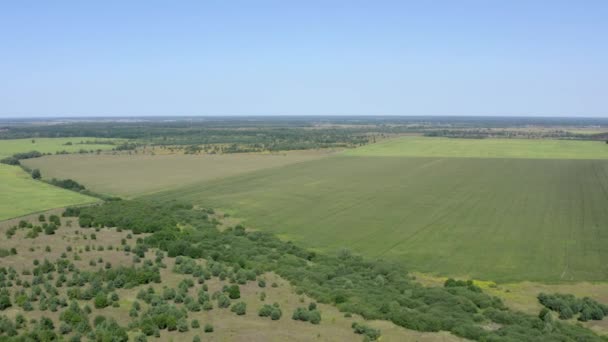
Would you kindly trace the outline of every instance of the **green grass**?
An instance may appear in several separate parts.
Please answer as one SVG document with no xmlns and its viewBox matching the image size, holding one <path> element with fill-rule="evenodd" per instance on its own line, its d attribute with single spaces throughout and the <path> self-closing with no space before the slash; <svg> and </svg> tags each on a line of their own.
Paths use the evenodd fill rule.
<svg viewBox="0 0 608 342">
<path fill-rule="evenodd" d="M 261 169 L 274 167 L 316 159 L 326 156 L 325 152 L 306 151 L 272 155 L 268 154 L 187 155 L 151 155 L 147 154 L 129 155 L 68 155 L 48 156 L 21 161 L 30 168 L 40 168 L 43 178 L 73 179 L 83 184 L 88 188 L 96 192 L 130 197 L 138 194 L 155 192 L 207 180 L 225 177 Z"/>
<path fill-rule="evenodd" d="M 42 182 L 33 180 L 30 176 L 19 167 L 0 164 L 0 220 L 2 220 L 44 210 L 71 205 L 91 203 L 97 201 L 97 199 L 74 192 L 52 186 Z"/>
<path fill-rule="evenodd" d="M 152 196 L 161 199 L 178 199 L 226 209 L 255 228 L 269 230 L 287 239 L 297 240 L 306 246 L 326 251 L 334 251 L 342 247 L 350 248 L 370 257 L 385 258 L 402 262 L 414 270 L 433 273 L 503 281 L 593 281 L 608 280 L 608 229 L 608 161 L 599 160 L 443 158 L 354 157 L 342 156 L 255 172 L 178 189 Z"/>
<path fill-rule="evenodd" d="M 75 137 L 71 138 L 46 138 L 20 139 L 0 140 L 0 158 L 6 157 L 16 153 L 27 152 L 36 150 L 42 153 L 54 153 L 59 151 L 76 152 L 82 149 L 89 150 L 95 150 L 99 149 L 106 150 L 113 148 L 115 146 L 108 144 L 84 144 L 80 142 L 93 141 L 112 141 L 113 139 L 92 138 L 80 137 Z M 73 145 L 64 145 L 69 142 Z"/>
<path fill-rule="evenodd" d="M 608 159 L 608 144 L 602 141 L 545 140 L 519 139 L 461 139 L 418 137 L 403 137 L 361 147 L 357 149 L 347 151 L 346 155 L 359 156 L 398 156 L 421 157 L 464 157 L 487 158 L 521 158 L 544 159 Z"/>
</svg>

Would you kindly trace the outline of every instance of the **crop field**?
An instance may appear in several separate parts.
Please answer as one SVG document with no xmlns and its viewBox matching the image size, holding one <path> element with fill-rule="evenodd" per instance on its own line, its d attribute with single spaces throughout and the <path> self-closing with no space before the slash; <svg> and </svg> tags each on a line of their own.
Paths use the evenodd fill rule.
<svg viewBox="0 0 608 342">
<path fill-rule="evenodd" d="M 380 143 L 368 145 L 346 152 L 347 155 L 360 156 L 443 157 L 506 158 L 557 159 L 608 159 L 608 144 L 602 141 L 584 141 L 562 140 L 536 139 L 462 139 L 419 137 L 414 136 L 388 140 Z"/>
<path fill-rule="evenodd" d="M 608 161 L 600 160 L 442 158 L 362 157 L 341 156 L 280 168 L 264 170 L 161 193 L 153 197 L 164 199 L 179 199 L 226 209 L 235 216 L 244 218 L 250 226 L 275 232 L 281 236 L 324 251 L 334 251 L 343 247 L 352 249 L 366 256 L 402 261 L 412 269 L 426 272 L 499 281 L 596 281 L 608 279 L 608 231 L 604 228 L 608 222 Z"/>
<path fill-rule="evenodd" d="M 97 192 L 116 195 L 127 196 L 153 192 L 223 177 L 235 175 L 261 169 L 276 167 L 317 159 L 326 156 L 328 152 L 316 151 L 303 151 L 277 154 L 235 154 L 213 155 L 185 155 L 181 154 L 159 155 L 142 154 L 130 155 L 65 155 L 49 156 L 21 161 L 30 168 L 39 168 L 44 178 L 73 179 L 85 185 L 90 189 Z"/>
<path fill-rule="evenodd" d="M 0 164 L 0 220 L 6 219 L 34 212 L 60 207 L 71 205 L 91 203 L 97 201 L 97 199 L 71 191 L 63 189 L 38 181 L 33 180 L 30 175 L 25 172 L 19 167 Z"/>
<path fill-rule="evenodd" d="M 33 151 L 37 151 L 43 153 L 54 153 L 59 151 L 76 152 L 80 151 L 82 149 L 89 151 L 90 150 L 107 150 L 115 147 L 111 144 L 106 144 L 92 143 L 95 142 L 108 142 L 116 139 L 91 138 L 79 137 L 74 137 L 72 138 L 43 138 L 21 139 L 10 139 L 4 140 L 0 139 L 0 158 L 12 155 L 12 154 Z"/>
<path fill-rule="evenodd" d="M 23 171 L 20 167 L 0 164 L 0 220 L 49 209 L 71 205 L 91 203 L 97 201 L 97 199 L 53 186 L 31 179 L 30 175 Z M 83 142 L 102 141 L 108 141 L 112 139 L 102 139 L 75 137 L 73 138 L 44 138 L 0 140 L 0 158 L 8 157 L 16 153 L 22 153 L 35 150 L 42 153 L 54 153 L 60 151 L 76 152 L 81 149 L 90 150 L 100 149 L 105 150 L 115 147 L 110 144 L 92 144 Z"/>
</svg>

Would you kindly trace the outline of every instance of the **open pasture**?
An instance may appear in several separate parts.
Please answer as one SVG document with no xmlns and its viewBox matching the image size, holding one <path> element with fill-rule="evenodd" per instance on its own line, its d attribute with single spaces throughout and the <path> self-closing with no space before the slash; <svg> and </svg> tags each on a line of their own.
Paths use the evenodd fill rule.
<svg viewBox="0 0 608 342">
<path fill-rule="evenodd" d="M 602 141 L 553 140 L 545 139 L 462 139 L 409 136 L 368 145 L 355 149 L 346 151 L 346 155 L 358 156 L 429 157 L 460 157 L 483 158 L 519 158 L 542 159 L 608 159 L 608 144 Z"/>
<path fill-rule="evenodd" d="M 332 253 L 343 247 L 352 249 L 369 257 L 402 261 L 413 270 L 439 274 L 502 281 L 608 281 L 608 251 L 605 247 L 608 242 L 608 161 L 598 160 L 446 158 L 354 157 L 340 156 L 281 168 L 263 170 L 152 195 L 158 199 L 179 199 L 227 210 L 254 228 L 268 230 L 311 247 Z"/>
<path fill-rule="evenodd" d="M 97 199 L 74 192 L 53 186 L 42 182 L 33 180 L 30 175 L 18 167 L 0 164 L 0 220 L 6 219 L 34 212 L 71 205 L 91 203 L 97 201 Z"/>
<path fill-rule="evenodd" d="M 30 168 L 40 168 L 43 178 L 73 179 L 83 184 L 88 188 L 96 192 L 130 197 L 137 194 L 154 192 L 208 180 L 269 168 L 307 161 L 326 156 L 328 152 L 312 151 L 294 152 L 275 154 L 235 154 L 213 155 L 187 155 L 179 154 L 161 155 L 127 154 L 111 155 L 107 154 L 97 155 L 67 155 L 49 156 L 21 161 Z"/>
<path fill-rule="evenodd" d="M 109 142 L 115 139 L 92 138 L 80 137 L 74 137 L 70 138 L 42 138 L 20 139 L 14 139 L 0 140 L 0 158 L 6 157 L 18 153 L 33 151 L 37 151 L 43 153 L 55 153 L 60 151 L 77 152 L 83 149 L 88 151 L 101 149 L 102 150 L 112 149 L 115 146 L 111 144 L 107 144 L 93 143 L 96 142 Z"/>
</svg>

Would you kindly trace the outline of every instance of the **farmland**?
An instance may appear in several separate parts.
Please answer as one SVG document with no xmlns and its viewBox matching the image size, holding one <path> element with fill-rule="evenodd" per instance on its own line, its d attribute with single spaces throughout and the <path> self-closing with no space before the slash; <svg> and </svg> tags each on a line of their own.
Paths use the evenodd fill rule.
<svg viewBox="0 0 608 342">
<path fill-rule="evenodd" d="M 60 302 L 66 295 L 91 310 L 99 295 L 88 296 L 91 291 L 112 299 L 107 308 L 95 307 L 88 317 L 101 315 L 121 321 L 112 333 L 127 333 L 130 339 L 147 340 L 233 340 L 346 340 L 354 337 L 351 322 L 366 320 L 365 325 L 382 330 L 382 340 L 452 341 L 462 337 L 478 340 L 507 336 L 514 340 L 534 340 L 550 331 L 556 339 L 587 337 L 590 341 L 607 332 L 604 313 L 576 311 L 564 325 L 556 314 L 537 314 L 547 308 L 536 298 L 539 292 L 565 292 L 605 303 L 608 275 L 608 234 L 603 227 L 608 223 L 608 161 L 605 142 L 588 140 L 460 139 L 412 135 L 397 137 L 357 126 L 350 137 L 347 124 L 334 136 L 319 132 L 310 144 L 299 142 L 310 128 L 295 127 L 281 146 L 310 146 L 308 150 L 271 151 L 278 146 L 281 130 L 272 130 L 273 138 L 260 133 L 247 142 L 237 127 L 222 131 L 210 128 L 222 142 L 216 144 L 184 125 L 175 137 L 161 124 L 153 124 L 154 136 L 144 124 L 135 129 L 128 125 L 123 134 L 137 133 L 147 139 L 133 140 L 127 150 L 83 152 L 75 139 L 92 142 L 91 138 L 3 141 L 5 153 L 28 152 L 29 144 L 46 143 L 35 150 L 53 154 L 66 146 L 79 153 L 50 155 L 19 160 L 23 167 L 0 165 L 15 174 L 5 174 L 1 211 L 7 218 L 53 208 L 90 203 L 98 200 L 46 184 L 52 179 L 73 180 L 107 201 L 103 205 L 69 209 L 55 234 L 34 213 L 24 219 L 35 224 L 22 226 L 21 218 L 0 222 L 0 229 L 9 237 L 0 247 L 3 264 L 19 282 L 30 281 L 26 260 L 45 257 L 59 265 L 73 259 L 76 274 L 83 274 L 85 292 L 74 292 L 75 283 L 57 280 Z M 37 286 L 26 285 L 9 291 L 13 306 L 3 311 L 24 335 L 18 314 L 36 318 L 49 317 L 65 337 L 71 337 L 77 326 L 67 327 L 59 314 L 36 302 Z M 141 297 L 141 286 L 119 288 L 105 281 L 102 266 L 109 272 L 128 272 L 123 265 L 161 276 L 146 292 L 164 294 Z M 290 316 L 275 322 L 255 314 L 262 306 L 261 292 Z M 227 310 L 221 310 L 219 296 L 237 283 L 243 296 Z M 300 322 L 317 316 L 299 316 L 298 309 L 315 300 L 323 317 L 320 325 Z M 189 258 L 200 268 L 192 274 L 198 284 L 186 289 L 190 273 L 181 273 L 177 256 Z M 158 305 L 180 319 L 168 326 L 158 317 L 149 321 Z M 76 197 L 71 201 L 37 194 L 46 191 Z M 43 181 L 31 179 L 28 169 L 40 169 Z M 209 299 L 205 287 L 214 295 L 212 310 L 202 309 Z M 93 325 L 86 336 L 107 334 Z M 143 312 L 133 314 L 133 302 L 142 302 Z M 214 333 L 205 332 L 199 322 L 215 326 Z M 255 313 L 237 314 L 236 304 Z M 182 298 L 164 295 L 176 287 Z M 354 148 L 359 138 L 370 142 Z M 35 307 L 25 304 L 25 291 Z M 42 330 L 34 321 L 27 329 Z M 57 130 L 68 134 L 72 127 Z M 335 148 L 348 140 L 349 146 Z M 448 277 L 475 281 L 456 281 Z"/>
<path fill-rule="evenodd" d="M 48 184 L 33 180 L 30 175 L 25 172 L 18 167 L 0 164 L 0 220 L 2 220 L 34 212 L 60 207 L 78 204 L 94 203 L 97 199 L 67 190 L 58 188 Z"/>
<path fill-rule="evenodd" d="M 0 157 L 5 157 L 16 153 L 20 153 L 32 151 L 37 151 L 43 153 L 54 153 L 62 151 L 71 152 L 78 152 L 81 150 L 91 151 L 89 150 L 107 150 L 114 147 L 112 142 L 119 140 L 113 139 L 75 137 L 70 138 L 43 138 L 21 139 L 0 139 Z"/>
<path fill-rule="evenodd" d="M 275 169 L 263 170 L 166 192 L 151 197 L 163 199 L 180 199 L 225 209 L 235 216 L 244 218 L 249 226 L 271 231 L 283 237 L 323 251 L 350 248 L 367 256 L 401 261 L 410 268 L 426 272 L 500 281 L 599 281 L 608 279 L 608 253 L 603 247 L 608 241 L 608 235 L 603 228 L 608 221 L 608 213 L 605 209 L 608 199 L 608 160 L 525 159 L 364 157 L 341 156 Z"/>
<path fill-rule="evenodd" d="M 348 151 L 346 154 L 354 156 L 381 156 L 404 157 L 460 157 L 483 158 L 516 158 L 539 159 L 608 159 L 608 145 L 602 141 L 576 141 L 568 140 L 532 139 L 460 139 L 417 137 L 405 137 L 398 139 L 394 139 Z"/>
<path fill-rule="evenodd" d="M 0 220 L 14 217 L 34 212 L 71 205 L 92 203 L 98 200 L 96 199 L 70 191 L 58 188 L 32 179 L 30 175 L 17 166 L 0 164 Z M 79 138 L 48 138 L 0 140 L 0 159 L 14 154 L 28 152 L 34 150 L 43 153 L 55 153 L 60 151 L 77 152 L 81 149 L 92 150 L 113 148 L 112 144 L 89 144 L 84 142 L 88 141 L 109 142 L 109 139 L 90 139 L 77 137 Z"/>
<path fill-rule="evenodd" d="M 70 155 L 48 156 L 23 161 L 23 164 L 31 168 L 39 168 L 42 172 L 44 178 L 73 179 L 81 183 L 86 184 L 88 188 L 96 192 L 130 197 L 144 193 L 149 193 L 205 181 L 249 172 L 266 168 L 278 167 L 294 163 L 299 163 L 328 156 L 327 152 L 304 151 L 300 152 L 295 151 L 290 153 L 268 154 L 187 155 L 182 154 L 154 155 L 147 154 L 127 155 Z"/>
</svg>

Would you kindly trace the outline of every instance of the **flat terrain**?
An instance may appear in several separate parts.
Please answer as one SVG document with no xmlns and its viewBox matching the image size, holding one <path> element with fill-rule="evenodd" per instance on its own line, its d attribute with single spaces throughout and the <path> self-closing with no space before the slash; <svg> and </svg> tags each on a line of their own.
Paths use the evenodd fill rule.
<svg viewBox="0 0 608 342">
<path fill-rule="evenodd" d="M 380 143 L 367 145 L 356 149 L 347 151 L 346 154 L 354 156 L 398 156 L 421 157 L 464 157 L 487 158 L 520 158 L 543 159 L 608 159 L 608 144 L 601 141 L 587 141 L 535 139 L 461 139 L 418 137 L 414 136 L 388 140 Z"/>
<path fill-rule="evenodd" d="M 200 182 L 249 172 L 261 169 L 277 167 L 316 159 L 327 156 L 328 152 L 313 151 L 294 152 L 275 154 L 243 154 L 201 155 L 167 154 L 163 155 L 137 154 L 130 155 L 126 154 L 112 155 L 108 154 L 96 155 L 60 155 L 24 160 L 23 164 L 31 168 L 39 168 L 44 178 L 74 179 L 96 192 L 124 196 L 132 196 L 137 194 L 148 193 Z"/>
<path fill-rule="evenodd" d="M 431 273 L 505 282 L 526 280 L 547 282 L 608 281 L 608 232 L 604 228 L 608 222 L 608 160 L 602 159 L 608 148 L 604 142 L 548 140 L 483 139 L 479 140 L 415 137 L 405 137 L 365 146 L 337 155 L 314 151 L 279 154 L 234 154 L 220 155 L 142 154 L 60 155 L 27 160 L 24 165 L 42 170 L 43 177 L 72 178 L 94 191 L 128 197 L 146 196 L 164 199 L 179 199 L 227 211 L 253 228 L 270 230 L 286 239 L 296 240 L 308 247 L 331 252 L 345 246 L 372 258 L 386 258 L 403 262 L 412 269 Z"/>
<path fill-rule="evenodd" d="M 44 210 L 71 205 L 95 202 L 97 199 L 49 185 L 42 182 L 33 180 L 30 175 L 23 171 L 20 167 L 0 164 L 0 220 Z M 80 142 L 93 141 L 109 141 L 109 139 L 101 139 L 77 137 L 73 138 L 45 138 L 0 140 L 0 159 L 11 155 L 35 150 L 42 153 L 54 153 L 60 151 L 75 152 L 81 149 L 90 150 L 100 149 L 104 150 L 111 149 L 115 145 L 105 144 L 88 144 Z M 65 145 L 69 141 L 73 145 Z"/>
<path fill-rule="evenodd" d="M 42 182 L 33 180 L 29 174 L 25 172 L 19 167 L 0 164 L 0 220 L 2 220 L 34 212 L 72 205 L 91 203 L 98 199 L 53 186 Z"/>
<path fill-rule="evenodd" d="M 0 158 L 12 155 L 12 154 L 33 151 L 37 151 L 43 153 L 54 153 L 60 151 L 77 152 L 83 149 L 88 151 L 101 149 L 102 150 L 112 149 L 115 145 L 107 144 L 85 143 L 86 142 L 95 142 L 112 141 L 113 139 L 92 138 L 80 137 L 74 137 L 72 138 L 44 138 L 20 139 L 0 140 Z M 65 145 L 69 143 L 72 145 Z"/>
<path fill-rule="evenodd" d="M 367 256 L 401 261 L 414 270 L 499 281 L 599 281 L 608 279 L 608 232 L 605 228 L 608 221 L 608 161 L 544 159 L 359 157 L 342 156 L 255 172 L 177 189 L 151 196 L 162 199 L 179 199 L 227 210 L 253 227 L 272 231 L 287 239 L 299 241 L 308 247 L 333 252 L 342 247 L 350 248 Z"/>
</svg>

